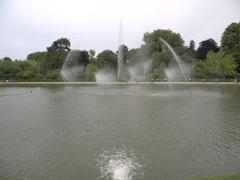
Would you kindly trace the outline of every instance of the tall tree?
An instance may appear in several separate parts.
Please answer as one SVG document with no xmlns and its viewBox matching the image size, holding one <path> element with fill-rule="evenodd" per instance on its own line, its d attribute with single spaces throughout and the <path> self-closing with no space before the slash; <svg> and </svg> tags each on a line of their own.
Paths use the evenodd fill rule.
<svg viewBox="0 0 240 180">
<path fill-rule="evenodd" d="M 93 61 L 96 53 L 95 50 L 90 49 L 89 51 L 90 59 L 91 63 Z"/>
<path fill-rule="evenodd" d="M 208 39 L 203 41 L 202 40 L 199 44 L 199 46 L 196 53 L 196 57 L 202 60 L 205 59 L 208 52 L 211 51 L 215 52 L 215 53 L 219 51 L 220 49 L 217 45 L 217 43 L 211 38 Z"/>
<path fill-rule="evenodd" d="M 88 51 L 84 50 L 80 52 L 80 55 L 79 64 L 84 66 L 85 68 L 90 62 Z"/>
<path fill-rule="evenodd" d="M 227 27 L 223 33 L 222 37 L 221 38 L 221 46 L 224 51 L 228 54 L 232 54 L 236 61 L 238 65 L 238 72 L 240 72 L 240 22 L 238 23 L 232 23 Z"/>
<path fill-rule="evenodd" d="M 194 52 L 195 50 L 195 42 L 192 40 L 191 39 L 189 46 L 190 51 Z"/>
<path fill-rule="evenodd" d="M 3 58 L 4 62 L 12 62 L 12 59 L 9 57 L 5 57 Z"/>
<path fill-rule="evenodd" d="M 172 57 L 172 55 L 168 49 L 169 48 L 164 48 L 163 44 L 160 38 L 164 39 L 167 43 L 175 49 L 178 53 L 184 49 L 184 41 L 179 33 L 176 33 L 170 30 L 161 29 L 157 29 L 159 30 L 156 30 L 151 33 L 145 33 L 144 36 L 143 40 L 146 44 L 140 48 L 141 56 L 145 57 L 144 58 L 144 59 L 149 58 L 153 59 L 153 63 L 156 69 L 156 65 L 159 65 L 159 68 L 162 68 L 163 66 L 160 67 L 161 63 L 162 64 L 168 65 Z"/>
<path fill-rule="evenodd" d="M 166 41 L 173 47 L 183 47 L 184 41 L 179 33 L 176 33 L 170 30 L 160 29 L 156 30 L 151 33 L 148 33 L 148 32 L 144 34 L 143 40 L 148 47 L 150 48 L 151 52 L 157 51 L 161 52 L 162 49 L 161 44 L 160 37 Z"/>
<path fill-rule="evenodd" d="M 84 50 L 83 51 L 81 50 L 72 50 L 71 52 L 70 50 L 68 57 L 66 58 L 68 58 L 67 62 L 67 66 L 71 67 L 79 65 L 82 66 L 84 66 L 84 69 L 90 62 L 89 55 L 88 51 Z"/>
<path fill-rule="evenodd" d="M 65 38 L 61 38 L 55 41 L 54 41 L 50 47 L 47 47 L 47 55 L 46 60 L 49 68 L 59 69 L 61 68 L 70 49 L 71 44 L 69 39 Z"/>
</svg>

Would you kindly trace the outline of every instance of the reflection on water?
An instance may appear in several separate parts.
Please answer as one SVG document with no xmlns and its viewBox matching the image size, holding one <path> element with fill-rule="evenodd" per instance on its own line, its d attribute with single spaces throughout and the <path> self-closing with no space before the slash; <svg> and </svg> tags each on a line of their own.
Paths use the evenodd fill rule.
<svg viewBox="0 0 240 180">
<path fill-rule="evenodd" d="M 99 179 L 99 169 L 102 179 L 148 179 L 183 180 L 190 177 L 220 174 L 240 171 L 240 87 L 236 85 L 173 85 L 170 92 L 168 85 L 119 86 L 102 85 L 98 86 L 50 86 L 0 87 L 0 176 L 18 177 L 23 179 L 50 180 L 67 179 L 71 180 L 80 179 Z M 144 161 L 139 161 L 141 156 L 145 156 Z M 121 146 L 126 148 L 113 148 Z M 107 151 L 102 151 L 103 147 Z"/>
</svg>

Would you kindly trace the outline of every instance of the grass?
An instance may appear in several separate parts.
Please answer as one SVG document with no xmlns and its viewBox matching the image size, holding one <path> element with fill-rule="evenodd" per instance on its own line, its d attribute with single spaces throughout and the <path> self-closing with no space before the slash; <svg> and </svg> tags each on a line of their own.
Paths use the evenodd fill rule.
<svg viewBox="0 0 240 180">
<path fill-rule="evenodd" d="M 220 176 L 215 176 L 203 177 L 192 179 L 195 180 L 240 180 L 240 173 L 236 173 L 234 174 L 228 174 Z"/>
</svg>

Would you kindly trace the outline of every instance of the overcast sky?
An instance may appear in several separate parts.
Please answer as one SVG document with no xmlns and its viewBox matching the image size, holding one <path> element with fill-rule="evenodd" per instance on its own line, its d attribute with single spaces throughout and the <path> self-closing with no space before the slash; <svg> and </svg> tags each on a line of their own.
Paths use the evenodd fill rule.
<svg viewBox="0 0 240 180">
<path fill-rule="evenodd" d="M 72 45 L 72 49 L 93 49 L 99 52 L 105 49 L 117 50 L 120 18 L 122 21 L 122 29 L 123 43 L 130 48 L 134 48 L 139 47 L 142 42 L 143 33 L 152 31 L 155 29 L 170 29 L 181 34 L 187 45 L 192 38 L 197 44 L 201 41 L 211 37 L 220 43 L 221 35 L 226 27 L 232 22 L 240 22 L 240 0 L 0 0 L 0 58 L 8 56 L 14 59 L 25 59 L 28 54 L 35 51 L 43 51 L 55 40 L 61 37 L 66 37 L 70 39 Z"/>
</svg>

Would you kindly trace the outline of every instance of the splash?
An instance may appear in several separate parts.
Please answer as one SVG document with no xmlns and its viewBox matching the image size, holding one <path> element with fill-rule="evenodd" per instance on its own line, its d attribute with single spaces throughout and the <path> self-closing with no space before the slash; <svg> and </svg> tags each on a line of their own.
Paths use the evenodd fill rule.
<svg viewBox="0 0 240 180">
<path fill-rule="evenodd" d="M 176 81 L 180 81 L 181 79 L 181 77 L 179 77 L 179 69 L 176 67 L 168 67 L 170 68 L 165 68 L 165 70 L 164 71 L 167 78 L 166 80 L 171 82 Z"/>
<path fill-rule="evenodd" d="M 147 74 L 149 71 L 151 67 L 152 61 L 150 60 L 146 60 L 148 61 L 144 61 L 140 63 L 138 63 L 129 67 L 128 70 L 130 75 L 130 79 L 134 81 L 146 81 L 147 79 Z"/>
<path fill-rule="evenodd" d="M 116 81 L 116 77 L 114 72 L 111 70 L 107 68 L 103 68 L 105 69 L 101 69 L 95 73 L 95 78 L 96 82 L 112 82 Z"/>
<path fill-rule="evenodd" d="M 97 165 L 100 171 L 101 175 L 102 178 L 116 180 L 131 180 L 135 175 L 136 177 L 137 173 L 142 166 L 140 164 L 137 160 L 134 152 L 125 150 L 126 149 L 120 150 L 115 148 L 110 151 L 105 151 L 97 157 Z"/>
</svg>

